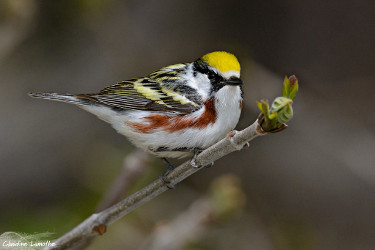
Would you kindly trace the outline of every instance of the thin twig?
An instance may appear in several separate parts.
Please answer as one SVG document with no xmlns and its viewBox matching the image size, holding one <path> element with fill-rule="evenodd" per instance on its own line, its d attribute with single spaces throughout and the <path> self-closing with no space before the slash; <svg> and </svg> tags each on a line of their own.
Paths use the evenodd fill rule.
<svg viewBox="0 0 375 250">
<path fill-rule="evenodd" d="M 140 190 L 109 208 L 108 208 L 101 212 L 93 214 L 79 225 L 58 239 L 53 243 L 57 244 L 44 249 L 65 249 L 81 240 L 104 234 L 108 226 L 125 215 L 169 189 L 165 185 L 159 178 L 157 180 Z M 244 130 L 232 133 L 227 137 L 205 150 L 196 157 L 195 162 L 196 165 L 203 166 L 207 165 L 230 153 L 243 148 L 247 142 L 261 135 L 267 134 L 262 129 L 257 120 L 255 122 Z M 202 168 L 193 168 L 189 160 L 176 168 L 165 177 L 165 180 L 170 182 L 173 185 L 177 184 L 189 176 L 200 170 Z"/>
</svg>

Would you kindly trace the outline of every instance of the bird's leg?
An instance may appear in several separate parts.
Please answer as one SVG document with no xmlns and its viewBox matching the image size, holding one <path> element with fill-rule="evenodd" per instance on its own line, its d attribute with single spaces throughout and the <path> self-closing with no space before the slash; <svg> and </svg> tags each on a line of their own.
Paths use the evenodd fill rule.
<svg viewBox="0 0 375 250">
<path fill-rule="evenodd" d="M 160 177 L 163 183 L 170 189 L 175 189 L 177 185 L 169 185 L 172 183 L 169 181 L 165 180 L 165 176 L 169 174 L 170 172 L 174 170 L 175 167 L 165 158 L 162 158 L 167 167 L 167 170 L 162 173 Z"/>
<path fill-rule="evenodd" d="M 182 152 L 193 152 L 194 154 L 192 158 L 191 159 L 190 163 L 194 168 L 198 168 L 202 166 L 197 165 L 195 162 L 197 155 L 198 155 L 205 149 L 199 148 L 186 148 L 188 147 L 175 148 L 171 149 L 166 147 L 160 147 L 153 151 L 156 152 L 177 152 L 175 151 Z M 208 168 L 214 165 L 214 162 L 213 162 L 206 166 Z M 167 165 L 168 167 L 168 164 L 172 166 L 173 167 L 164 157 L 163 159 L 168 162 Z M 171 171 L 170 169 L 169 171 Z"/>
</svg>

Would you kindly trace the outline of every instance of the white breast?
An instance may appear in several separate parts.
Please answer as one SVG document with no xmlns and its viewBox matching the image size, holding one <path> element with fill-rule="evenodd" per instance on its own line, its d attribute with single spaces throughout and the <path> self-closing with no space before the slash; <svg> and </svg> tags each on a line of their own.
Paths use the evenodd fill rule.
<svg viewBox="0 0 375 250">
<path fill-rule="evenodd" d="M 225 137 L 227 133 L 234 129 L 238 122 L 240 117 L 241 111 L 240 104 L 242 100 L 241 94 L 241 90 L 239 86 L 225 86 L 218 91 L 215 96 L 215 106 L 217 114 L 217 119 L 215 123 L 210 130 L 209 134 L 212 139 L 209 139 L 207 144 L 211 144 L 207 146 L 209 146 L 221 139 Z"/>
</svg>

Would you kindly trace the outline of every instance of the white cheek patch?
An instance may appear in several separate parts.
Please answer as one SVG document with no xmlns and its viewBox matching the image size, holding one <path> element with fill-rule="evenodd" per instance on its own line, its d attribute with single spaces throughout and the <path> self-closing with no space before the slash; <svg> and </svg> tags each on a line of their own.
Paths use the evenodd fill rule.
<svg viewBox="0 0 375 250">
<path fill-rule="evenodd" d="M 198 73 L 196 78 L 195 81 L 197 82 L 198 88 L 199 89 L 197 89 L 199 93 L 202 97 L 203 100 L 207 99 L 210 96 L 208 96 L 211 91 L 211 89 L 212 85 L 211 85 L 210 81 L 207 76 L 200 73 Z"/>
<path fill-rule="evenodd" d="M 204 100 L 208 98 L 211 91 L 211 84 L 207 76 L 201 73 L 197 73 L 195 77 L 194 76 L 192 72 L 193 71 L 189 71 L 185 78 L 188 86 L 193 88 L 196 89 L 199 94 L 202 98 Z"/>
</svg>

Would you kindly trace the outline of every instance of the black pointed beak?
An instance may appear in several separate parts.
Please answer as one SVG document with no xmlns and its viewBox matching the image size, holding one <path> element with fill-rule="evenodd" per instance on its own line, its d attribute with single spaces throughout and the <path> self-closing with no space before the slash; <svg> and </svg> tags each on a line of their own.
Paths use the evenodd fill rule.
<svg viewBox="0 0 375 250">
<path fill-rule="evenodd" d="M 231 77 L 230 79 L 226 80 L 226 84 L 228 85 L 239 86 L 237 85 L 242 85 L 242 83 L 243 83 L 241 79 L 236 77 Z"/>
</svg>

